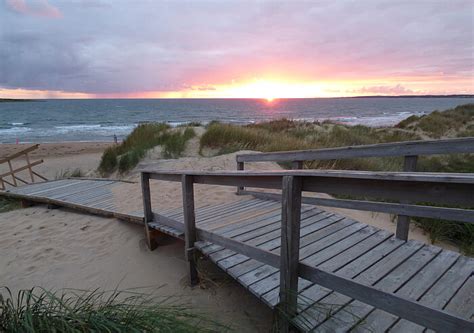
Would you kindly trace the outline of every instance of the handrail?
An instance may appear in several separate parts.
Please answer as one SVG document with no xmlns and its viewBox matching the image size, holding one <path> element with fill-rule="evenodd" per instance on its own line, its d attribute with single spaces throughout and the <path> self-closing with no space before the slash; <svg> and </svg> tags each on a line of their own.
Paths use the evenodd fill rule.
<svg viewBox="0 0 474 333">
<path fill-rule="evenodd" d="M 353 146 L 321 149 L 261 153 L 257 153 L 241 154 L 236 156 L 237 166 L 237 170 L 244 170 L 244 162 L 259 162 L 266 161 L 281 162 L 292 161 L 292 169 L 303 169 L 303 161 L 329 160 L 376 157 L 392 157 L 403 156 L 404 160 L 403 171 L 416 171 L 417 166 L 418 156 L 423 155 L 449 154 L 458 153 L 474 153 L 474 137 L 468 137 L 464 138 L 459 138 L 436 140 L 412 141 Z M 398 215 L 396 238 L 404 240 L 408 239 L 410 216 L 406 215 Z M 241 194 L 248 193 L 243 186 L 237 186 L 237 194 Z"/>
<path fill-rule="evenodd" d="M 237 162 L 256 162 L 271 161 L 275 162 L 296 161 L 325 160 L 378 157 L 411 156 L 462 153 L 474 153 L 474 137 L 468 137 L 464 138 L 460 138 L 436 140 L 412 141 L 364 145 L 332 148 L 277 152 L 240 154 L 236 156 Z"/>
<path fill-rule="evenodd" d="M 146 234 L 150 245 L 152 245 L 148 222 L 153 221 L 180 229 L 185 235 L 185 250 L 191 284 L 195 284 L 198 278 L 195 260 L 195 242 L 199 240 L 208 241 L 280 269 L 280 306 L 290 317 L 296 315 L 298 276 L 403 318 L 432 329 L 444 331 L 474 331 L 474 322 L 459 317 L 446 312 L 397 295 L 379 290 L 333 273 L 327 272 L 299 261 L 299 237 L 302 196 L 302 191 L 337 193 L 344 191 L 369 196 L 386 197 L 387 193 L 393 192 L 392 198 L 418 200 L 420 195 L 429 200 L 435 199 L 439 202 L 452 203 L 464 197 L 471 197 L 474 192 L 474 174 L 393 173 L 360 172 L 342 171 L 299 171 L 231 172 L 165 171 L 149 171 L 141 172 Z M 193 183 L 232 186 L 243 186 L 281 189 L 282 214 L 281 255 L 198 228 L 195 223 Z M 184 217 L 184 226 L 171 222 L 167 217 L 152 212 L 150 193 L 150 179 L 181 182 L 182 186 Z M 464 212 L 474 224 L 474 211 L 465 209 Z M 474 206 L 474 198 L 465 198 L 463 202 Z M 289 325 L 287 317 L 283 319 L 284 325 Z M 393 210 L 397 204 L 390 204 Z M 433 209 L 444 209 L 437 207 L 429 207 Z"/>
<path fill-rule="evenodd" d="M 43 163 L 43 160 L 38 160 L 30 163 L 28 152 L 29 153 L 35 150 L 39 147 L 39 144 L 35 144 L 22 150 L 15 153 L 4 158 L 0 159 L 0 164 L 7 163 L 8 165 L 9 171 L 2 174 L 0 174 L 0 190 L 5 190 L 6 186 L 4 185 L 7 184 L 13 187 L 18 187 L 17 180 L 25 184 L 29 183 L 16 175 L 16 174 L 24 170 L 28 170 L 30 175 L 31 183 L 35 183 L 35 176 L 40 179 L 47 181 L 47 179 L 33 170 L 32 168 L 37 165 Z M 20 167 L 14 168 L 12 164 L 12 161 L 17 158 L 22 157 L 20 156 L 24 156 L 26 160 L 26 164 Z M 4 177 L 11 176 L 12 182 L 6 180 Z"/>
</svg>

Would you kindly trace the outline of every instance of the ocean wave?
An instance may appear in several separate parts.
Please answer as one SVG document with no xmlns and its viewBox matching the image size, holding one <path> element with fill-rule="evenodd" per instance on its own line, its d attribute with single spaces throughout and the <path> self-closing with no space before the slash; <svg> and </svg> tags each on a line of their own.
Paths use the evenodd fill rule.
<svg viewBox="0 0 474 333">
<path fill-rule="evenodd" d="M 12 127 L 10 128 L 0 128 L 0 135 L 4 135 L 6 136 L 11 135 L 15 135 L 30 132 L 32 131 L 32 129 L 28 127 Z"/>
<path fill-rule="evenodd" d="M 87 124 L 76 124 L 78 125 L 73 125 L 57 126 L 53 127 L 55 132 L 64 134 L 74 132 L 86 132 L 107 133 L 111 133 L 116 132 L 116 134 L 125 134 L 133 130 L 137 126 L 136 124 L 124 125 L 111 125 L 91 124 L 85 125 Z"/>
</svg>

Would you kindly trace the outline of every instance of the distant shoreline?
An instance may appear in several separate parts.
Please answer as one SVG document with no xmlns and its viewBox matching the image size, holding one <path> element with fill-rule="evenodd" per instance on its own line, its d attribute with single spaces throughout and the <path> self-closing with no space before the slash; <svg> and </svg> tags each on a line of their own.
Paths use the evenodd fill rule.
<svg viewBox="0 0 474 333">
<path fill-rule="evenodd" d="M 39 101 L 41 100 L 35 99 L 14 99 L 4 98 L 0 98 L 0 103 L 13 102 L 34 102 Z"/>
<path fill-rule="evenodd" d="M 244 98 L 246 97 L 238 98 L 231 97 L 229 98 L 122 98 L 117 98 L 50 98 L 28 99 L 18 99 L 0 98 L 0 103 L 15 102 L 38 102 L 50 100 L 264 100 L 267 98 Z M 392 99 L 401 98 L 474 98 L 474 94 L 452 94 L 450 95 L 372 95 L 350 96 L 328 97 L 304 97 L 300 98 L 296 97 L 290 97 L 274 98 L 277 100 L 295 100 L 302 99 L 300 100 L 309 99 L 349 99 L 372 98 L 394 98 Z"/>
</svg>

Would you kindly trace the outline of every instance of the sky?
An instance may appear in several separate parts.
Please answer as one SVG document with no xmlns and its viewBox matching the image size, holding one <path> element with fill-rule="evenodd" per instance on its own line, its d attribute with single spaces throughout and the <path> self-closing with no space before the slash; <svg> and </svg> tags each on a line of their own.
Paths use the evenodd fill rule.
<svg viewBox="0 0 474 333">
<path fill-rule="evenodd" d="M 0 0 L 0 52 L 0 97 L 7 98 L 268 98 L 333 97 L 363 95 L 469 94 L 474 94 L 474 2 L 461 0 L 319 1 L 221 1 L 73 0 Z"/>
</svg>

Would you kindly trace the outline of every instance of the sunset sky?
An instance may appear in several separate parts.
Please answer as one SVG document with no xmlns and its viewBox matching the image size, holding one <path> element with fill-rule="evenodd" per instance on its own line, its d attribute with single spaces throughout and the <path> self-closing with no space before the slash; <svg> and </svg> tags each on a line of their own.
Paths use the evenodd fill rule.
<svg viewBox="0 0 474 333">
<path fill-rule="evenodd" d="M 0 63 L 0 98 L 206 98 L 235 97 L 242 98 L 327 97 L 365 95 L 454 94 L 474 94 L 474 5 L 473 1 L 439 0 L 399 1 L 300 1 L 292 2 L 262 1 L 173 1 L 117 0 L 113 1 L 85 0 L 46 1 L 0 0 Z"/>
</svg>

